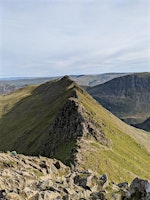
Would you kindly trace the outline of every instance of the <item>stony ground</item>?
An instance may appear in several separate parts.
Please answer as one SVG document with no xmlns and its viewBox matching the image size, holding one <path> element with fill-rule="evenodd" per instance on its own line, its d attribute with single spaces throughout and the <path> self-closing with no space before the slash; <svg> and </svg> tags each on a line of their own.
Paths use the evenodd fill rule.
<svg viewBox="0 0 150 200">
<path fill-rule="evenodd" d="M 39 156 L 39 157 L 26 156 L 22 155 L 13 153 L 15 152 L 10 152 L 6 153 L 0 153 L 0 199 L 3 200 L 80 200 L 89 199 L 93 200 L 98 199 L 103 200 L 110 199 L 115 200 L 119 199 L 150 200 L 150 182 L 146 181 L 136 178 L 129 187 L 127 183 L 121 183 L 117 184 L 113 183 L 109 183 L 108 178 L 105 174 L 100 176 L 89 170 L 87 171 L 79 171 L 75 169 L 75 167 L 70 168 L 64 165 L 64 164 L 57 160 Z"/>
</svg>

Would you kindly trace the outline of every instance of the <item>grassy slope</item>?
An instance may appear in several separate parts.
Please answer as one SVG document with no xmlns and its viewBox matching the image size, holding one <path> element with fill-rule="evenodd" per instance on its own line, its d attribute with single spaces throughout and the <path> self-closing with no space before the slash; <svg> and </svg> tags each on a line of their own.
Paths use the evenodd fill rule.
<svg viewBox="0 0 150 200">
<path fill-rule="evenodd" d="M 90 114 L 89 116 L 100 124 L 107 137 L 111 139 L 113 143 L 112 147 L 108 148 L 99 144 L 99 143 L 94 140 L 83 139 L 80 143 L 81 148 L 78 154 L 80 161 L 80 167 L 94 170 L 101 174 L 106 172 L 113 181 L 130 181 L 133 177 L 138 176 L 145 178 L 150 179 L 150 157 L 148 151 L 150 154 L 150 148 L 149 144 L 150 140 L 150 133 L 138 130 L 125 124 L 102 107 L 85 92 L 83 93 L 78 89 L 78 94 L 80 102 L 84 105 Z M 23 153 L 38 154 L 42 143 L 46 140 L 50 140 L 50 136 L 48 132 L 50 123 L 55 116 L 59 108 L 63 106 L 68 98 L 72 95 L 72 86 L 70 86 L 70 81 L 59 82 L 59 84 L 55 84 L 55 80 L 37 88 L 32 86 L 21 89 L 9 95 L 4 96 L 0 96 L 0 113 L 1 117 L 0 122 L 0 136 L 1 150 L 8 149 L 18 149 L 18 151 Z M 75 141 L 70 141 L 70 143 L 64 144 L 55 156 L 63 161 L 69 156 L 70 150 L 75 143 Z M 2 111 L 6 105 L 5 114 L 2 115 Z"/>
<path fill-rule="evenodd" d="M 81 144 L 82 150 L 79 156 L 80 160 L 81 160 L 80 167 L 88 168 L 92 168 L 94 171 L 98 171 L 100 174 L 104 173 L 108 174 L 110 178 L 116 181 L 131 181 L 134 177 L 138 176 L 144 178 L 150 179 L 150 145 L 149 147 L 150 139 L 150 133 L 138 130 L 125 124 L 102 107 L 97 105 L 99 104 L 88 95 L 83 94 L 79 93 L 80 100 L 89 112 L 89 109 L 92 114 L 91 117 L 95 119 L 98 123 L 103 124 L 102 128 L 105 133 L 107 137 L 111 139 L 113 143 L 112 147 L 110 148 L 105 147 L 93 140 L 89 141 L 83 140 Z M 84 160 L 80 159 L 82 158 L 83 156 Z"/>
<path fill-rule="evenodd" d="M 11 150 L 15 149 L 20 152 L 27 154 L 27 153 L 32 154 L 40 154 L 40 149 L 43 143 L 49 139 L 50 141 L 49 131 L 49 127 L 51 122 L 55 116 L 58 110 L 64 105 L 66 101 L 71 95 L 72 91 L 68 86 L 70 86 L 70 81 L 62 81 L 55 84 L 55 81 L 47 83 L 38 87 L 29 86 L 23 89 L 21 89 L 9 95 L 4 96 L 0 96 L 0 108 L 1 112 L 0 127 L 1 132 L 0 133 L 0 144 L 1 142 L 0 150 L 7 150 L 7 149 Z M 8 109 L 5 109 L 5 115 L 3 110 L 7 105 Z"/>
</svg>

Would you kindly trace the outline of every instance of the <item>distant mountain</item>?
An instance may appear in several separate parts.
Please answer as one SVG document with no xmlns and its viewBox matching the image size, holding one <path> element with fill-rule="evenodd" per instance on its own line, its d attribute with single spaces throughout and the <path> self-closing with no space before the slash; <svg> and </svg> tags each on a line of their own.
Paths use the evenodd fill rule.
<svg viewBox="0 0 150 200">
<path fill-rule="evenodd" d="M 144 122 L 137 124 L 133 125 L 136 127 L 150 132 L 150 116 L 149 118 L 144 121 Z"/>
<path fill-rule="evenodd" d="M 27 85 L 41 84 L 48 81 L 60 78 L 62 77 L 48 77 L 46 78 L 10 78 L 0 79 L 0 94 L 7 94 L 15 90 L 26 86 Z M 92 86 L 103 83 L 116 77 L 118 77 L 126 75 L 125 73 L 107 73 L 109 74 L 91 75 L 74 75 L 70 76 L 72 80 L 76 81 L 78 84 L 84 86 L 86 89 L 88 86 Z"/>
<path fill-rule="evenodd" d="M 107 109 L 120 118 L 125 121 L 125 122 L 134 124 L 139 123 L 143 121 L 148 117 L 150 116 L 150 73 L 136 73 L 138 74 L 133 74 L 117 78 L 114 79 L 103 84 L 87 89 L 88 92 L 102 105 Z"/>
<path fill-rule="evenodd" d="M 4 151 L 11 150 L 15 150 L 19 153 L 22 153 L 28 155 L 41 155 L 56 158 L 60 160 L 64 163 L 77 169 L 78 171 L 90 169 L 100 174 L 107 174 L 110 180 L 119 181 L 126 180 L 130 181 L 137 176 L 143 178 L 150 179 L 150 159 L 149 155 L 150 151 L 150 134 L 127 125 L 101 106 L 86 92 L 78 85 L 67 76 L 61 79 L 47 82 L 39 86 L 30 86 L 17 90 L 11 94 L 0 96 L 0 150 Z"/>
<path fill-rule="evenodd" d="M 58 78 L 56 77 L 50 77 L 48 78 L 12 78 L 1 80 L 0 81 L 0 94 L 7 94 L 16 90 L 17 89 L 22 88 L 28 85 L 32 85 L 41 84 L 47 81 L 53 80 Z"/>
<path fill-rule="evenodd" d="M 90 75 L 84 75 L 74 76 L 70 76 L 72 80 L 76 81 L 79 85 L 88 86 L 93 86 L 104 83 L 108 81 L 113 79 L 114 78 L 124 76 L 128 74 L 126 73 L 104 73 L 106 74 Z"/>
<path fill-rule="evenodd" d="M 0 83 L 0 94 L 6 94 L 10 93 L 15 90 L 18 88 L 14 85 L 13 85 L 6 83 Z"/>
</svg>

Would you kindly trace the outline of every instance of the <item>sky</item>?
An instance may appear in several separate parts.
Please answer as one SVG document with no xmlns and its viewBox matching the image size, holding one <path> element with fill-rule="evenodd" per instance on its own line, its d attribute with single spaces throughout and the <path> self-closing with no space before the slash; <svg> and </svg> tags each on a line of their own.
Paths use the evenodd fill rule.
<svg viewBox="0 0 150 200">
<path fill-rule="evenodd" d="M 150 72 L 150 0 L 0 0 L 0 77 L 35 77 L 67 75 L 92 74 L 97 74 L 113 72 L 139 72 L 146 71 Z"/>
</svg>

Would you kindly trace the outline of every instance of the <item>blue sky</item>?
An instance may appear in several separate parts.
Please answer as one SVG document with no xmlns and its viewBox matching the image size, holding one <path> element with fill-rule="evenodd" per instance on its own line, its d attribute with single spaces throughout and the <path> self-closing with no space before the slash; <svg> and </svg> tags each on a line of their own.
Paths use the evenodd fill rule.
<svg viewBox="0 0 150 200">
<path fill-rule="evenodd" d="M 150 0 L 60 0 L 0 0 L 0 77 L 47 76 L 53 76 L 69 74 L 97 74 L 111 72 L 131 72 L 150 71 Z"/>
</svg>

